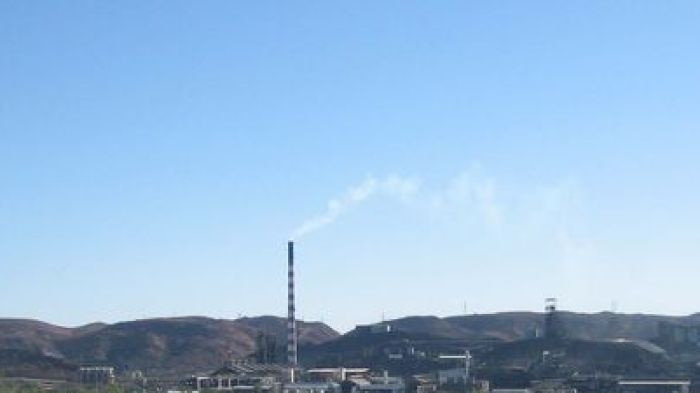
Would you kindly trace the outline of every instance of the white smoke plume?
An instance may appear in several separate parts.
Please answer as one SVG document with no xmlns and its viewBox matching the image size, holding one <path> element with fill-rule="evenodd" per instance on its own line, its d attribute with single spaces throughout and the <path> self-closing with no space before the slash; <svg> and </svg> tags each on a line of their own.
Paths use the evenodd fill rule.
<svg viewBox="0 0 700 393">
<path fill-rule="evenodd" d="M 350 188 L 342 195 L 329 201 L 324 212 L 319 215 L 309 219 L 292 231 L 291 239 L 297 240 L 306 235 L 333 223 L 343 214 L 349 210 L 375 196 L 382 195 L 389 196 L 404 201 L 410 199 L 413 195 L 417 193 L 420 187 L 420 183 L 417 179 L 411 178 L 405 178 L 397 176 L 389 176 L 385 178 L 379 179 L 370 176 L 360 184 Z"/>
</svg>

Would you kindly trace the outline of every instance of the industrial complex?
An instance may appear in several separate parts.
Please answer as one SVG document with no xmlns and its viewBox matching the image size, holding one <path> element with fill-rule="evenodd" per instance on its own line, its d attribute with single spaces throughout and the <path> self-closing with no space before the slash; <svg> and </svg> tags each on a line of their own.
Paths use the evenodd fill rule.
<svg viewBox="0 0 700 393">
<path fill-rule="evenodd" d="M 403 333 L 389 322 L 358 326 L 348 335 L 346 348 L 320 356 L 312 350 L 308 351 L 310 359 L 300 359 L 295 297 L 295 244 L 290 240 L 287 245 L 287 288 L 286 355 L 283 362 L 269 362 L 275 356 L 259 355 L 252 361 L 244 359 L 227 361 L 221 368 L 210 373 L 171 381 L 170 385 L 154 386 L 172 391 L 205 391 L 303 393 L 434 393 L 438 392 L 547 393 L 605 392 L 626 393 L 681 393 L 698 392 L 696 369 L 679 367 L 649 372 L 642 368 L 629 370 L 624 367 L 625 362 L 634 362 L 635 356 L 655 353 L 662 358 L 669 358 L 665 351 L 652 343 L 623 339 L 591 341 L 579 340 L 569 336 L 564 315 L 558 310 L 556 298 L 545 299 L 542 327 L 533 329 L 528 338 L 507 344 L 499 344 L 485 340 L 453 340 L 418 337 Z M 662 321 L 659 327 L 659 339 L 678 344 L 698 343 L 698 327 L 676 325 Z M 614 356 L 609 364 L 594 359 L 580 360 L 597 350 L 597 356 Z M 257 349 L 266 353 L 270 345 L 264 339 Z M 619 362 L 618 373 L 614 372 L 615 362 Z"/>
<path fill-rule="evenodd" d="M 441 319 L 434 317 L 414 317 L 359 326 L 345 335 L 330 336 L 314 343 L 307 340 L 300 346 L 300 330 L 309 329 L 309 323 L 296 319 L 295 288 L 295 243 L 290 240 L 287 244 L 287 314 L 283 330 L 266 327 L 258 328 L 252 350 L 217 357 L 222 360 L 218 368 L 188 372 L 181 367 L 162 367 L 135 366 L 122 355 L 114 355 L 111 361 L 92 361 L 84 354 L 80 367 L 64 379 L 4 378 L 6 382 L 37 383 L 47 390 L 57 389 L 64 384 L 80 384 L 99 393 L 112 386 L 135 392 L 192 393 L 198 392 L 263 393 L 487 393 L 583 393 L 592 392 L 629 393 L 699 393 L 700 367 L 700 324 L 680 323 L 661 318 L 644 319 L 644 323 L 612 313 L 603 313 L 593 317 L 560 311 L 555 298 L 545 298 L 544 313 L 506 313 L 489 316 L 469 315 Z M 201 329 L 198 325 L 209 321 L 184 318 L 171 321 L 135 322 L 138 340 L 126 348 L 131 351 L 151 339 L 156 348 L 163 345 L 163 332 L 184 335 L 169 339 L 176 344 L 186 339 L 188 328 L 195 336 Z M 183 360 L 194 356 L 192 352 L 176 350 L 176 357 Z M 81 346 L 99 345 L 106 338 L 94 338 Z M 283 323 L 276 317 L 265 317 L 266 324 Z M 119 339 L 132 333 L 120 330 L 112 333 Z M 219 340 L 213 332 L 212 341 Z M 184 364 L 198 364 L 192 360 Z"/>
</svg>

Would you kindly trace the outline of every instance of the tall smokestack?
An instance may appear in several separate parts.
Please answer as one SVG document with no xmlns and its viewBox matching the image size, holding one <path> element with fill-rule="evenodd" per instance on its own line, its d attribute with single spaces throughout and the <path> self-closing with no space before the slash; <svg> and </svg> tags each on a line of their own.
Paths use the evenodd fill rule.
<svg viewBox="0 0 700 393">
<path fill-rule="evenodd" d="M 296 366 L 297 364 L 297 338 L 295 314 L 294 281 L 294 242 L 289 240 L 288 245 L 288 312 L 287 335 L 287 361 L 292 371 Z M 292 372 L 292 380 L 293 378 L 293 370 Z"/>
</svg>

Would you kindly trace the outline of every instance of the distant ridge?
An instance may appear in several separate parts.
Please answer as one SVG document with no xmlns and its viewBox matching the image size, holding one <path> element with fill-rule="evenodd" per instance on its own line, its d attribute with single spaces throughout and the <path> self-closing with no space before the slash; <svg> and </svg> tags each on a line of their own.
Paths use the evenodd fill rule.
<svg viewBox="0 0 700 393">
<path fill-rule="evenodd" d="M 559 316 L 565 331 L 564 338 L 545 339 L 541 337 L 544 332 L 544 314 L 534 312 L 501 312 L 503 313 L 466 315 L 441 318 L 433 316 L 412 316 L 385 321 L 392 329 L 356 329 L 334 340 L 310 348 L 303 354 L 306 361 L 322 367 L 349 366 L 369 366 L 404 375 L 423 373 L 442 367 L 436 355 L 469 348 L 477 362 L 480 373 L 500 379 L 499 373 L 514 369 L 536 372 L 546 371 L 540 363 L 543 351 L 553 351 L 563 366 L 593 373 L 597 372 L 630 375 L 665 375 L 679 367 L 692 367 L 700 358 L 700 347 L 685 345 L 683 354 L 659 338 L 659 325 L 663 322 L 680 325 L 700 325 L 699 314 L 682 317 L 635 314 L 616 314 L 605 312 L 589 314 L 568 312 L 560 312 Z"/>
<path fill-rule="evenodd" d="M 412 316 L 386 321 L 395 329 L 410 333 L 424 334 L 440 338 L 463 339 L 495 339 L 505 341 L 511 341 L 533 337 L 536 330 L 542 331 L 544 326 L 543 314 L 535 312 L 502 312 L 489 314 L 475 314 L 440 318 L 432 316 Z M 660 322 L 666 322 L 684 325 L 693 324 L 700 324 L 700 313 L 684 316 L 669 316 L 649 314 L 627 314 L 607 312 L 591 313 L 580 313 L 561 311 L 559 314 L 570 338 L 595 340 L 622 338 L 644 340 L 654 339 L 658 334 L 658 326 Z"/>
<path fill-rule="evenodd" d="M 73 328 L 62 327 L 36 320 L 22 319 L 0 319 L 0 373 L 7 375 L 35 375 L 32 364 L 50 370 L 56 375 L 64 375 L 81 364 L 109 364 L 121 370 L 143 370 L 147 372 L 161 372 L 165 370 L 178 373 L 202 372 L 217 368 L 226 360 L 233 358 L 251 358 L 256 349 L 256 341 L 260 335 L 275 337 L 281 351 L 285 342 L 286 318 L 271 316 L 247 317 L 234 320 L 190 316 L 185 317 L 144 319 L 111 324 L 95 323 Z M 503 312 L 499 313 L 455 316 L 441 318 L 433 316 L 408 316 L 387 322 L 399 336 L 424 340 L 509 343 L 533 337 L 543 329 L 543 314 L 534 312 Z M 578 340 L 600 340 L 623 339 L 650 341 L 657 337 L 659 323 L 668 322 L 683 325 L 700 324 L 700 313 L 682 317 L 657 315 L 633 314 L 560 312 L 561 318 L 570 338 Z M 331 356 L 337 359 L 351 359 L 354 347 L 371 352 L 385 344 L 381 337 L 374 341 L 358 337 L 357 332 L 352 331 L 342 336 L 326 324 L 318 322 L 299 322 L 299 340 L 302 347 L 302 362 L 311 362 Z"/>
</svg>

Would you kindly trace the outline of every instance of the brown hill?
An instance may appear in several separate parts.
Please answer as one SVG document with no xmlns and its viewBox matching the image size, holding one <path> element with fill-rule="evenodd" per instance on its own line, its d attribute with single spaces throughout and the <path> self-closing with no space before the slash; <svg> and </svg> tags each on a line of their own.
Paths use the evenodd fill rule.
<svg viewBox="0 0 700 393">
<path fill-rule="evenodd" d="M 252 356 L 256 348 L 256 342 L 260 335 L 272 336 L 277 340 L 277 351 L 283 352 L 286 339 L 286 319 L 277 317 L 264 316 L 229 320 L 200 317 L 160 318 L 109 324 L 98 323 L 75 328 L 60 327 L 38 321 L 17 319 L 0 319 L 0 350 L 11 350 L 20 352 L 0 352 L 0 373 L 26 368 L 12 368 L 12 361 L 30 364 L 33 354 L 38 363 L 49 365 L 48 357 L 66 365 L 77 365 L 85 363 L 98 363 L 114 365 L 120 369 L 143 369 L 150 373 L 168 370 L 180 373 L 209 370 L 217 367 L 226 359 Z M 427 353 L 444 351 L 455 345 L 492 344 L 496 342 L 511 342 L 534 337 L 537 330 L 542 331 L 543 314 L 530 312 L 508 312 L 495 314 L 458 316 L 443 318 L 428 316 L 408 317 L 390 321 L 395 334 L 362 336 L 353 331 L 339 339 L 339 334 L 326 325 L 318 322 L 299 322 L 299 337 L 302 348 L 302 361 L 309 363 L 322 359 L 346 362 L 370 360 L 374 355 L 379 359 L 411 342 Z M 624 338 L 635 340 L 652 340 L 657 336 L 659 323 L 700 324 L 700 314 L 682 317 L 652 315 L 603 313 L 585 314 L 563 312 L 559 315 L 571 340 L 602 340 Z"/>
<path fill-rule="evenodd" d="M 66 328 L 29 320 L 0 320 L 0 349 L 11 349 L 62 360 L 72 364 L 96 363 L 113 365 L 121 369 L 141 369 L 153 372 L 190 372 L 214 369 L 230 358 L 243 358 L 249 356 L 255 351 L 256 339 L 260 332 L 284 338 L 286 323 L 283 318 L 271 317 L 247 318 L 236 320 L 213 319 L 202 317 L 148 319 L 112 324 L 94 324 L 78 328 Z M 339 334 L 324 324 L 299 322 L 300 345 L 317 344 L 333 339 Z M 4 371 L 12 369 L 8 365 Z"/>
<path fill-rule="evenodd" d="M 0 319 L 0 349 L 13 349 L 43 354 L 48 356 L 61 357 L 60 353 L 56 347 L 56 342 L 81 334 L 84 328 L 77 328 L 73 329 L 53 325 L 40 321 L 25 319 Z"/>
<path fill-rule="evenodd" d="M 94 332 L 60 341 L 57 344 L 63 356 L 77 363 L 106 363 L 125 369 L 145 369 L 200 370 L 217 367 L 225 360 L 234 357 L 244 357 L 254 351 L 256 333 L 254 329 L 240 322 L 196 317 L 152 319 L 118 323 L 107 326 Z"/>
</svg>

